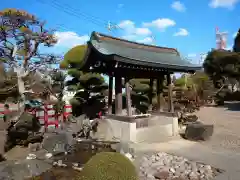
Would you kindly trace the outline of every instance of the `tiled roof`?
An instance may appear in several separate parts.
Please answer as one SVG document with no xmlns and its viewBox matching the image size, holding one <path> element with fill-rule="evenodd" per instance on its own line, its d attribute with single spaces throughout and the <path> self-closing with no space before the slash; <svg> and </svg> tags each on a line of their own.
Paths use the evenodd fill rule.
<svg viewBox="0 0 240 180">
<path fill-rule="evenodd" d="M 202 66 L 195 65 L 189 62 L 184 60 L 180 57 L 180 53 L 175 49 L 173 48 L 161 47 L 133 42 L 122 39 L 109 36 L 95 32 L 93 32 L 90 41 L 87 43 L 89 44 L 100 53 L 104 55 L 115 55 L 119 61 L 125 62 L 127 63 L 147 66 L 154 67 L 175 69 L 177 71 L 193 71 L 200 70 Z"/>
</svg>

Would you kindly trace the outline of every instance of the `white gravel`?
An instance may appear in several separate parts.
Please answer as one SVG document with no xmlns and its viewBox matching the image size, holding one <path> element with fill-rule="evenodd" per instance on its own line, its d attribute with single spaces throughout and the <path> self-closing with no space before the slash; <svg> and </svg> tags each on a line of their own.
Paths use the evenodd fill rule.
<svg viewBox="0 0 240 180">
<path fill-rule="evenodd" d="M 158 180 L 156 179 L 163 180 L 210 180 L 212 179 L 220 173 L 220 170 L 218 170 L 208 165 L 203 164 L 192 161 L 189 160 L 183 157 L 176 156 L 168 154 L 163 152 L 159 152 L 159 153 L 142 157 L 140 161 L 140 168 L 139 174 L 140 180 Z"/>
</svg>

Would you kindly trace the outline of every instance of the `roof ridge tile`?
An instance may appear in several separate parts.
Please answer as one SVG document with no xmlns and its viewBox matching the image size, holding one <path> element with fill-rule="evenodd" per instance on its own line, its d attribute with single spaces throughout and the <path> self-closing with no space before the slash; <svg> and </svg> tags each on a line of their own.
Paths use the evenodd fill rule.
<svg viewBox="0 0 240 180">
<path fill-rule="evenodd" d="M 116 37 L 111 36 L 96 32 L 93 32 L 92 35 L 93 36 L 98 40 L 107 41 L 112 41 L 117 43 L 126 45 L 131 47 L 140 48 L 157 52 L 162 52 L 171 53 L 179 55 L 181 54 L 176 50 L 178 49 L 165 47 L 150 45 L 131 41 Z"/>
</svg>

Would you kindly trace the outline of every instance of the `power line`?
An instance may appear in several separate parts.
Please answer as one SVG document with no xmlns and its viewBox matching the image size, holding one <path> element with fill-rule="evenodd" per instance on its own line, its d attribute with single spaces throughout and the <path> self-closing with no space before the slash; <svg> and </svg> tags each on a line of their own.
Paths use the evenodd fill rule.
<svg viewBox="0 0 240 180">
<path fill-rule="evenodd" d="M 94 20 L 104 24 L 105 26 L 107 23 L 107 27 L 108 29 L 110 25 L 112 29 L 120 29 L 124 30 L 122 28 L 117 25 L 117 23 L 114 23 L 110 21 L 104 20 L 100 18 L 89 14 L 85 12 L 81 12 L 81 10 L 79 9 L 74 8 L 67 4 L 63 4 L 64 7 L 67 7 L 73 11 L 77 13 L 82 15 L 83 16 L 87 18 L 90 18 Z M 52 1 L 54 0 L 51 1 L 56 3 L 56 1 Z"/>
<path fill-rule="evenodd" d="M 67 4 L 62 4 L 65 6 L 63 7 L 68 7 L 70 9 L 75 10 L 73 11 L 77 12 L 82 15 L 86 17 L 89 17 L 96 20 L 97 21 L 107 24 L 105 23 L 108 21 L 104 20 L 103 20 L 95 16 L 89 14 L 85 12 L 81 12 L 80 9 L 78 9 L 74 8 Z M 51 0 L 53 1 L 51 2 L 57 2 L 55 1 Z"/>
<path fill-rule="evenodd" d="M 62 11 L 69 15 L 76 17 L 76 18 L 80 19 L 84 18 L 85 20 L 89 21 L 97 26 L 106 28 L 109 33 L 115 33 L 116 30 L 121 30 L 126 31 L 116 23 L 109 21 L 102 20 L 102 19 L 83 12 L 81 10 L 74 8 L 67 4 L 60 3 L 53 0 L 46 2 L 48 1 L 42 0 L 35 0 L 38 2 L 45 4 L 47 4 L 56 9 L 60 11 Z M 154 46 L 156 43 L 156 41 L 154 36 L 151 36 Z M 133 35 L 138 35 L 135 33 L 130 33 Z"/>
<path fill-rule="evenodd" d="M 79 11 L 81 10 L 77 10 L 66 4 L 62 5 L 64 4 L 57 3 L 56 1 L 50 1 L 50 3 L 48 3 L 42 0 L 35 0 L 43 4 L 47 4 L 56 9 L 60 11 L 62 11 L 70 15 L 79 18 L 77 19 L 81 19 L 83 18 L 100 27 L 104 27 L 103 26 L 108 29 L 109 27 L 109 23 L 111 24 L 111 30 L 120 29 L 122 29 L 119 26 L 113 23 L 112 22 L 107 22 L 91 15 L 88 15 L 82 12 Z"/>
<path fill-rule="evenodd" d="M 100 23 L 97 21 L 86 16 L 83 16 L 83 15 L 71 10 L 71 8 L 67 7 L 64 6 L 60 4 L 53 1 L 49 2 L 51 3 L 47 2 L 43 2 L 42 0 L 36 0 L 37 2 L 41 2 L 40 3 L 49 5 L 54 8 L 60 11 L 62 11 L 72 16 L 74 16 L 78 18 L 79 19 L 85 18 L 85 19 L 98 26 L 102 27 L 102 23 Z"/>
</svg>

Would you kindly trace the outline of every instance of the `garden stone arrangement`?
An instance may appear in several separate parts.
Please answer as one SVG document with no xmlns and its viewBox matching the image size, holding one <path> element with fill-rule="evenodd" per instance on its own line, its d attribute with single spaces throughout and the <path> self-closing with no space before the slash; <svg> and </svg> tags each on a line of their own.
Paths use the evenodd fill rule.
<svg viewBox="0 0 240 180">
<path fill-rule="evenodd" d="M 141 160 L 140 161 L 140 169 L 139 174 L 140 180 L 211 180 L 216 176 L 222 172 L 222 171 L 211 166 L 189 160 L 183 157 L 176 156 L 161 152 L 153 155 L 143 156 Z"/>
</svg>

